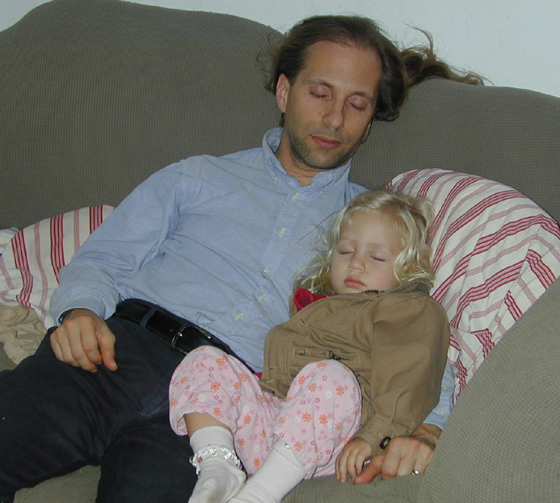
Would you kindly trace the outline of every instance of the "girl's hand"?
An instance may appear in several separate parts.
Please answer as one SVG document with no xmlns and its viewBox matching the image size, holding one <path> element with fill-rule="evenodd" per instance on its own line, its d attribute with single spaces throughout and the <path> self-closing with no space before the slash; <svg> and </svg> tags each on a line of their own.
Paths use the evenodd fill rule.
<svg viewBox="0 0 560 503">
<path fill-rule="evenodd" d="M 365 461 L 372 456 L 373 452 L 369 443 L 358 437 L 350 440 L 338 457 L 336 463 L 336 476 L 339 481 L 346 482 L 348 474 L 353 479 L 361 474 Z"/>
</svg>

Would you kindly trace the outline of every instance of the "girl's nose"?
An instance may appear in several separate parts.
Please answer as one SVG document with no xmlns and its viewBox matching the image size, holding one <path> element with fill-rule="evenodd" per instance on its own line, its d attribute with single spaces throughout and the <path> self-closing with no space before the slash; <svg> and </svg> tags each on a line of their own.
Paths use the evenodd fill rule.
<svg viewBox="0 0 560 503">
<path fill-rule="evenodd" d="M 354 270 L 364 270 L 365 265 L 364 264 L 364 260 L 358 255 L 354 255 L 352 259 L 349 263 L 349 269 Z"/>
</svg>

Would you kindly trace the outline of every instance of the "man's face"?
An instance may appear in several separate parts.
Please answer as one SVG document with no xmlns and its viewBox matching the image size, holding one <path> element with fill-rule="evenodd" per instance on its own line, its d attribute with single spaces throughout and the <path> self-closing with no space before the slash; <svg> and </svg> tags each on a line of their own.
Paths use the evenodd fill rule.
<svg viewBox="0 0 560 503">
<path fill-rule="evenodd" d="M 285 115 L 285 123 L 280 145 L 276 154 L 287 172 L 296 178 L 303 185 L 309 184 L 316 171 L 336 168 L 346 163 L 353 155 L 367 134 L 375 108 L 378 87 L 382 71 L 381 61 L 377 53 L 371 50 L 321 40 L 310 47 L 303 68 L 291 84 L 283 74 L 279 78 L 276 95 L 279 108 Z"/>
</svg>

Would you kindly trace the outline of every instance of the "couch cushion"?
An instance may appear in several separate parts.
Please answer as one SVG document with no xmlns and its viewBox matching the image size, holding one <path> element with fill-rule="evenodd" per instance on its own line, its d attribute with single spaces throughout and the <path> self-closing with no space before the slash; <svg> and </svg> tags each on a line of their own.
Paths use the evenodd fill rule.
<svg viewBox="0 0 560 503">
<path fill-rule="evenodd" d="M 559 318 L 556 311 L 560 303 L 560 281 L 556 281 L 512 328 L 489 356 L 465 391 L 453 412 L 440 440 L 415 502 L 420 503 L 450 502 L 457 503 L 490 502 L 525 503 L 531 502 L 558 503 L 560 492 L 558 431 L 560 376 L 557 365 L 560 358 Z"/>
<path fill-rule="evenodd" d="M 557 222 L 535 203 L 517 191 L 505 185 L 476 176 L 438 169 L 426 169 L 406 172 L 394 178 L 389 185 L 395 190 L 414 195 L 429 197 L 434 204 L 436 213 L 430 235 L 436 279 L 431 295 L 446 308 L 451 326 L 449 357 L 455 367 L 456 381 L 455 396 L 459 395 L 485 358 L 515 321 L 542 295 L 560 273 L 560 232 Z"/>
</svg>

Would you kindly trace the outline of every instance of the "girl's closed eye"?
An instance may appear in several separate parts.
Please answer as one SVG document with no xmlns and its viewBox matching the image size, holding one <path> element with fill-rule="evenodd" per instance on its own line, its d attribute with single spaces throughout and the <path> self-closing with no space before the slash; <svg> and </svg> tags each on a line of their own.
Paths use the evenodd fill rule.
<svg viewBox="0 0 560 503">
<path fill-rule="evenodd" d="M 348 246 L 341 246 L 336 249 L 337 253 L 341 255 L 353 253 L 354 249 Z"/>
</svg>

